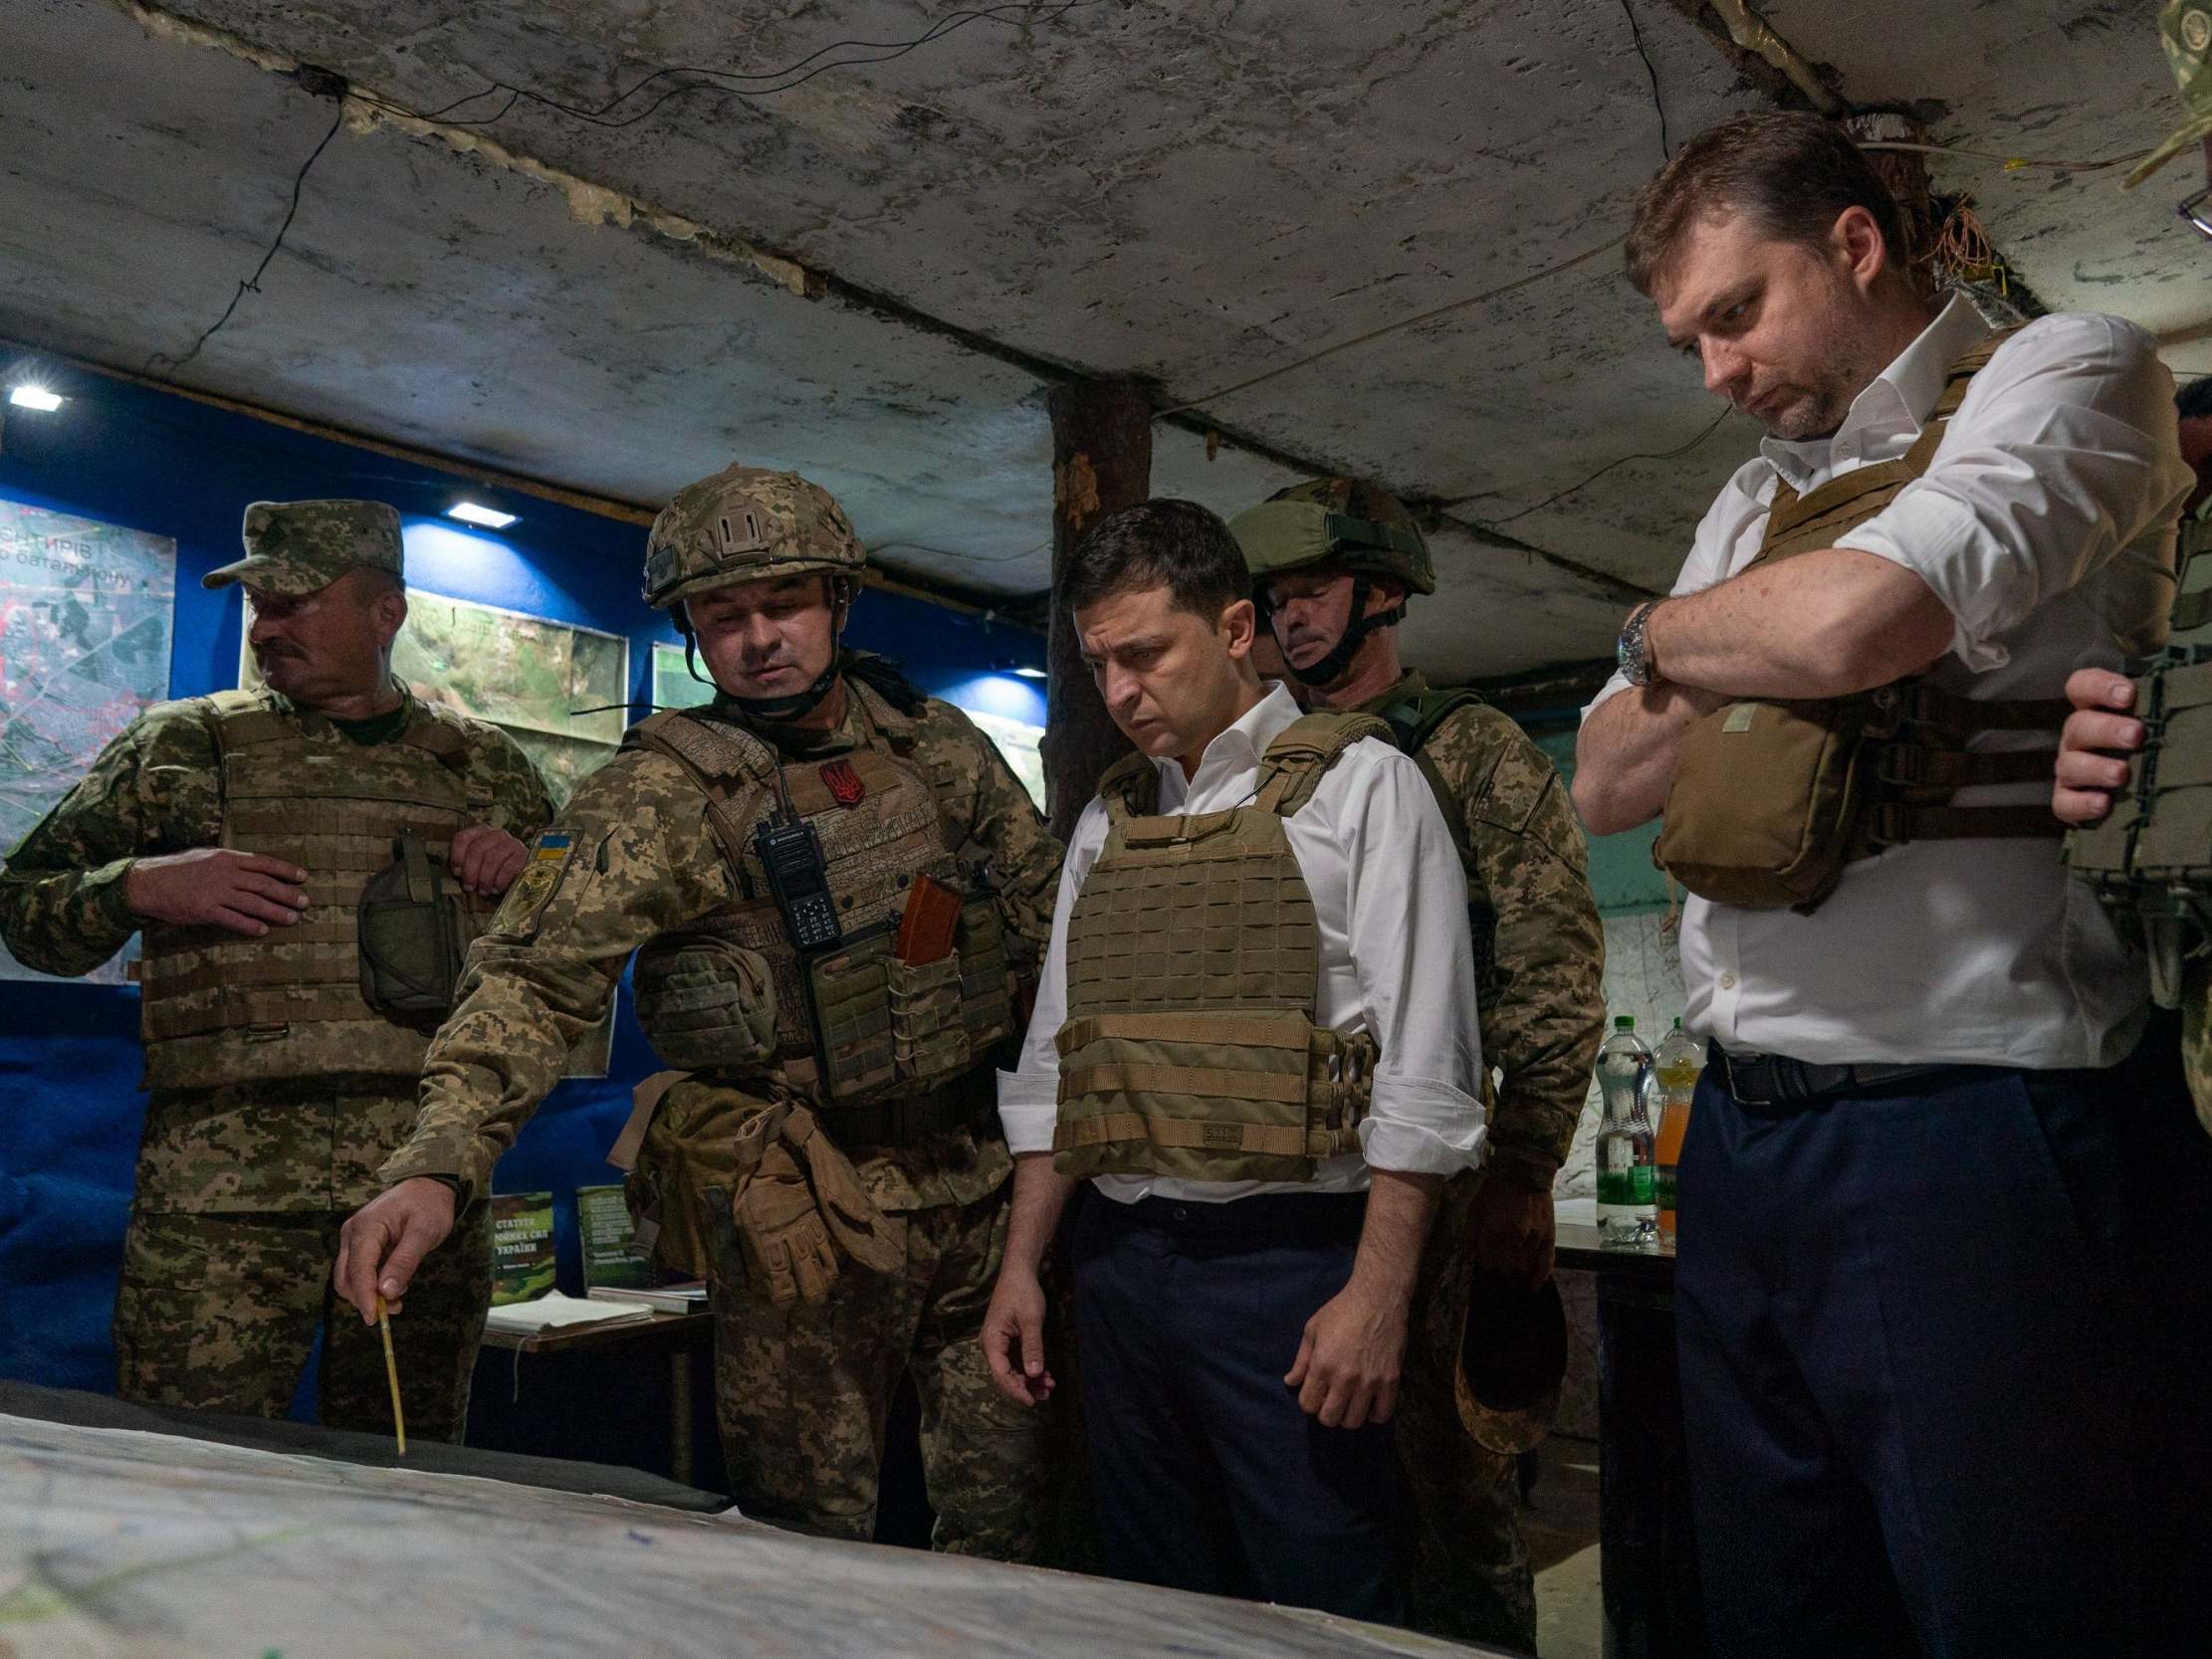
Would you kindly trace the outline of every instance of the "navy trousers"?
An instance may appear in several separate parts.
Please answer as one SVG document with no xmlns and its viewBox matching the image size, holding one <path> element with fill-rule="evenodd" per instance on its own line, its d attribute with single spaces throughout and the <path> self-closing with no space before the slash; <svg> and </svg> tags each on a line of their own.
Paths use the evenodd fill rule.
<svg viewBox="0 0 2212 1659">
<path fill-rule="evenodd" d="M 1304 1413 L 1283 1378 L 1295 1359 L 1306 1321 L 1343 1288 L 1351 1271 L 1365 1205 L 1361 1195 L 1264 1195 L 1228 1203 L 1115 1202 L 1085 1188 L 1069 1236 L 1083 1413 L 1096 1488 L 1104 1568 L 1112 1576 L 1173 1587 L 1305 1606 L 1379 1622 L 1403 1623 L 1403 1502 L 1389 1425 L 1328 1429 Z"/>
<path fill-rule="evenodd" d="M 1681 1161 L 1677 1303 L 1682 1390 L 1699 1560 L 1714 1653 L 1726 1659 L 2130 1655 L 2203 1651 L 2180 1597 L 2201 1592 L 2212 1507 L 2204 1383 L 2212 1374 L 2212 1144 L 2191 1114 L 2171 1026 L 2160 1027 L 2124 1065 L 2099 1073 L 1963 1069 L 1886 1092 L 1792 1108 L 1740 1108 L 1708 1074 L 1699 1087 Z"/>
</svg>

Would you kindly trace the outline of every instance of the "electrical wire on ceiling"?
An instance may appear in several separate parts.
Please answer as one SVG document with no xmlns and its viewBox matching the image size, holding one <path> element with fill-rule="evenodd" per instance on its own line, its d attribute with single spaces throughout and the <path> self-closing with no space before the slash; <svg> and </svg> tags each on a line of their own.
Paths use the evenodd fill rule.
<svg viewBox="0 0 2212 1659">
<path fill-rule="evenodd" d="M 1070 12 L 1105 0 L 1025 0 L 1015 3 L 955 11 L 939 19 L 920 35 L 904 41 L 839 40 L 777 70 L 759 72 L 726 71 L 706 66 L 673 66 L 652 72 L 595 107 L 573 104 L 500 79 L 433 111 L 418 111 L 378 95 L 355 89 L 352 95 L 366 104 L 405 117 L 456 127 L 490 126 L 505 118 L 521 103 L 536 104 L 585 123 L 610 129 L 626 127 L 647 119 L 670 102 L 695 92 L 715 92 L 744 99 L 761 99 L 786 93 L 831 70 L 893 61 L 979 21 L 1023 29 L 1062 18 Z M 611 119 L 613 111 L 662 80 L 686 78 L 636 113 Z M 457 117 L 451 112 L 502 93 L 509 96 L 494 113 L 475 117 Z M 827 54 L 846 48 L 864 49 L 862 55 L 816 63 Z"/>
<path fill-rule="evenodd" d="M 149 356 L 139 372 L 150 375 L 156 362 L 168 362 L 167 377 L 172 377 L 197 357 L 205 346 L 230 321 L 247 293 L 260 293 L 259 282 L 282 247 L 298 213 L 307 176 L 334 136 L 343 119 L 343 101 L 328 129 L 293 178 L 288 210 L 274 237 L 251 276 L 241 281 L 222 313 L 207 327 L 181 357 L 172 358 L 158 351 Z"/>
<path fill-rule="evenodd" d="M 2035 168 L 2080 172 L 2094 172 L 2133 163 L 2152 153 L 2148 147 L 2101 160 L 2082 161 L 2024 157 L 1970 147 L 1883 139 L 1859 141 L 1857 147 L 1863 150 L 1897 151 L 1962 156 L 2003 162 L 2006 171 Z"/>
<path fill-rule="evenodd" d="M 1653 103 L 1658 116 L 1659 141 L 1663 160 L 1671 158 L 1667 121 L 1656 66 L 1645 45 L 1641 30 L 1630 0 L 1619 0 L 1629 24 L 1635 48 L 1647 71 L 1650 82 Z"/>
<path fill-rule="evenodd" d="M 869 546 L 866 550 L 870 556 L 893 549 L 917 552 L 974 565 L 995 565 L 1015 563 L 1029 559 L 1051 547 L 1053 541 L 1049 537 L 1035 545 L 1010 554 L 985 555 L 906 540 L 894 539 Z"/>
<path fill-rule="evenodd" d="M 1641 452 L 1620 457 L 1569 486 L 1526 508 L 1500 518 L 1478 518 L 1473 521 L 1486 527 L 1502 526 L 1547 508 L 1575 494 L 1619 467 L 1635 460 L 1667 460 L 1683 456 L 1702 445 L 1721 425 L 1733 410 L 1733 405 L 1726 405 L 1711 422 L 1689 441 L 1672 449 L 1659 452 Z M 1460 502 L 1445 505 L 1454 507 L 1479 498 L 1462 498 Z"/>
</svg>

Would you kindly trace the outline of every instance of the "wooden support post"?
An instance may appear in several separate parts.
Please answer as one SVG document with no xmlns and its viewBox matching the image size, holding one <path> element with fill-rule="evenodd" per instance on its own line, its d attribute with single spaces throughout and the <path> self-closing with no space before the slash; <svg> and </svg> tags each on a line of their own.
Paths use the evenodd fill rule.
<svg viewBox="0 0 2212 1659">
<path fill-rule="evenodd" d="M 1092 796 L 1102 772 L 1130 747 L 1110 718 L 1081 658 L 1071 616 L 1059 600 L 1060 578 L 1071 549 L 1096 518 L 1145 501 L 1150 491 L 1152 403 L 1145 386 L 1132 380 L 1072 382 L 1053 387 L 1047 396 L 1053 436 L 1053 596 L 1048 647 L 1048 726 L 1041 745 L 1051 829 L 1065 842 Z"/>
</svg>

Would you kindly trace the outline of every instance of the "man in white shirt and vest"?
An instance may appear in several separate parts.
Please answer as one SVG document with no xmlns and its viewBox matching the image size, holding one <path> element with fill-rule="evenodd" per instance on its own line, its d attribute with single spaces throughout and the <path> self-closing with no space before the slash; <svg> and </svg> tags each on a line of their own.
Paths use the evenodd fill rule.
<svg viewBox="0 0 2212 1659">
<path fill-rule="evenodd" d="M 1692 892 L 1680 927 L 1688 1027 L 1712 1041 L 1682 1157 L 1676 1306 L 1694 1513 L 1714 1652 L 1750 1656 L 2136 1652 L 2183 1574 L 2184 1493 L 2203 1493 L 2203 1423 L 2159 1377 L 2205 1374 L 2204 1275 L 2187 1267 L 2212 1221 L 2212 1160 L 2194 1128 L 2171 1024 L 2152 1020 L 2143 965 L 2061 862 L 2049 779 L 2068 673 L 2155 647 L 2171 595 L 2175 513 L 2191 484 L 2176 445 L 2171 381 L 2145 332 L 2108 315 L 2051 315 L 1996 339 L 1963 298 L 1931 303 L 1909 280 L 1897 205 L 1840 129 L 1808 114 L 1739 116 L 1687 143 L 1639 199 L 1628 264 L 1673 342 L 1769 434 L 1705 516 L 1671 597 L 1630 613 L 1617 676 L 1585 714 L 1573 792 L 1592 831 L 1614 833 L 1664 815 L 1659 855 Z"/>
<path fill-rule="evenodd" d="M 984 1339 L 999 1386 L 1024 1402 L 1049 1393 L 1039 1263 L 1073 1192 L 1087 1183 L 1069 1232 L 1083 1402 L 1107 1571 L 1136 1580 L 1297 1604 L 1389 1623 L 1403 1620 L 1403 1502 L 1390 1434 L 1416 1272 L 1442 1182 L 1482 1153 L 1481 1061 L 1462 870 L 1426 780 L 1370 716 L 1300 712 L 1285 688 L 1257 678 L 1250 573 L 1226 525 L 1195 504 L 1157 500 L 1101 518 L 1074 551 L 1060 592 L 1111 715 L 1140 751 L 1108 772 L 1071 840 L 1036 1007 L 1016 1071 L 1000 1076 L 1000 1112 L 1016 1161 L 1015 1212 Z"/>
</svg>

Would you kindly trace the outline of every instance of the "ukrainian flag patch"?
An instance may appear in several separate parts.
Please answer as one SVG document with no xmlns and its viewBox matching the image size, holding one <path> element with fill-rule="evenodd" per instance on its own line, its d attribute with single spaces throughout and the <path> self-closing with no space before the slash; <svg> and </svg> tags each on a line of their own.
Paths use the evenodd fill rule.
<svg viewBox="0 0 2212 1659">
<path fill-rule="evenodd" d="M 566 834 L 547 833 L 538 838 L 534 852 L 534 859 L 540 861 L 555 861 L 565 859 L 572 845 L 572 837 Z"/>
</svg>

